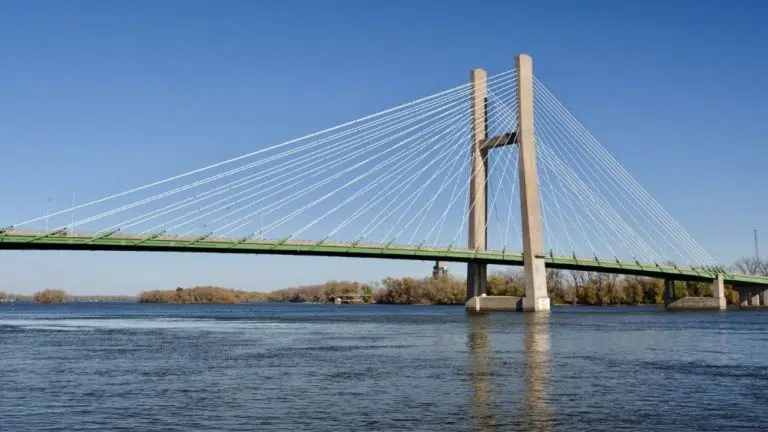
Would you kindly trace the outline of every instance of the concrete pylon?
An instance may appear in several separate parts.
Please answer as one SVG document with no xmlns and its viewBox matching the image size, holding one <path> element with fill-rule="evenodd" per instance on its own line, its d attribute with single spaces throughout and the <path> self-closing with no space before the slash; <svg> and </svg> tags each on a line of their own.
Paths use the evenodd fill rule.
<svg viewBox="0 0 768 432">
<path fill-rule="evenodd" d="M 711 287 L 712 297 L 718 300 L 718 305 L 719 309 L 724 310 L 726 309 L 727 305 L 725 297 L 725 291 L 723 274 L 718 274 L 712 283 Z"/>
<path fill-rule="evenodd" d="M 536 150 L 534 127 L 533 71 L 532 58 L 528 55 L 522 54 L 517 57 L 517 68 L 518 78 L 517 83 L 518 105 L 518 128 L 516 137 L 519 148 L 518 169 L 519 173 L 524 264 L 526 290 L 523 306 L 523 311 L 550 311 L 550 300 L 547 293 L 541 213 L 540 192 L 537 173 Z"/>
<path fill-rule="evenodd" d="M 483 148 L 487 137 L 487 72 L 482 69 L 473 69 L 470 76 L 471 82 L 471 155 L 469 201 L 468 236 L 468 249 L 481 251 L 486 250 L 487 216 L 486 208 L 487 200 L 487 149 Z M 483 263 L 469 262 L 467 276 L 467 299 L 486 294 L 487 265 Z"/>
<path fill-rule="evenodd" d="M 665 307 L 669 306 L 675 299 L 675 281 L 670 279 L 664 279 L 664 301 Z"/>
</svg>

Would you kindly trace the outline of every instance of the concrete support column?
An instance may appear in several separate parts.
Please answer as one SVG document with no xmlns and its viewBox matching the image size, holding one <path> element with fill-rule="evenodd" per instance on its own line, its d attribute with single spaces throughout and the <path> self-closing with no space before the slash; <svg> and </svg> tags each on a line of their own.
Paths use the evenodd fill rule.
<svg viewBox="0 0 768 432">
<path fill-rule="evenodd" d="M 675 295 L 674 290 L 674 280 L 666 279 L 664 281 L 664 302 L 665 306 L 669 306 L 674 300 Z"/>
<path fill-rule="evenodd" d="M 747 308 L 749 305 L 749 298 L 750 298 L 748 289 L 746 288 L 741 288 L 738 290 L 739 294 L 739 307 L 742 308 Z"/>
<path fill-rule="evenodd" d="M 764 289 L 762 292 L 762 298 L 761 302 L 762 306 L 768 307 L 768 289 Z"/>
<path fill-rule="evenodd" d="M 471 73 L 471 158 L 470 175 L 468 233 L 468 249 L 486 251 L 487 215 L 486 207 L 487 201 L 487 150 L 483 147 L 487 137 L 487 73 L 482 69 L 473 69 Z M 486 264 L 480 263 L 469 263 L 467 273 L 467 299 L 484 294 L 486 290 Z"/>
<path fill-rule="evenodd" d="M 757 291 L 750 292 L 751 296 L 750 301 L 750 306 L 755 307 L 759 307 L 761 302 L 760 303 L 761 292 Z"/>
<path fill-rule="evenodd" d="M 480 296 L 487 293 L 486 289 L 487 275 L 487 265 L 479 263 L 468 263 L 467 282 L 467 299 L 470 299 L 476 296 Z"/>
<path fill-rule="evenodd" d="M 520 188 L 521 214 L 523 237 L 523 257 L 525 274 L 526 294 L 523 300 L 523 311 L 550 311 L 550 302 L 547 292 L 541 214 L 540 192 L 537 173 L 536 154 L 536 144 L 534 136 L 534 111 L 532 58 L 525 54 L 517 56 L 517 66 L 518 80 L 517 84 L 518 104 L 518 129 L 516 135 L 519 151 L 518 165 Z"/>
<path fill-rule="evenodd" d="M 719 309 L 723 310 L 727 307 L 725 296 L 725 291 L 723 275 L 719 273 L 712 283 L 711 287 L 712 293 L 712 297 L 718 300 L 719 304 Z"/>
</svg>

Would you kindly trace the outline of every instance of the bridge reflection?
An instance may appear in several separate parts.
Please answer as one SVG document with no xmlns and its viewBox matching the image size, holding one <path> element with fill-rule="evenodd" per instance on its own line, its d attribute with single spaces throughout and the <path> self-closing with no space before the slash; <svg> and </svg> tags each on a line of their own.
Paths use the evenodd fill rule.
<svg viewBox="0 0 768 432">
<path fill-rule="evenodd" d="M 468 314 L 468 339 L 469 366 L 473 392 L 468 406 L 475 431 L 485 431 L 508 430 L 510 426 L 525 430 L 547 431 L 552 430 L 553 411 L 548 404 L 548 394 L 551 381 L 551 359 L 550 314 L 526 314 L 522 317 L 524 338 L 523 363 L 519 370 L 523 375 L 524 389 L 519 409 L 504 418 L 499 418 L 499 407 L 503 401 L 495 401 L 493 388 L 494 384 L 503 386 L 507 383 L 495 382 L 493 378 L 500 375 L 494 372 L 493 357 L 494 353 L 489 336 L 491 325 L 491 314 Z"/>
</svg>

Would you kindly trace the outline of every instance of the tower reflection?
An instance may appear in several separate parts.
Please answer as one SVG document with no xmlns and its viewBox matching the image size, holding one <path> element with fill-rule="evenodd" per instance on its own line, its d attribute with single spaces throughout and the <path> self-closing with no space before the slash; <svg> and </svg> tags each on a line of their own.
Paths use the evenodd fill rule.
<svg viewBox="0 0 768 432">
<path fill-rule="evenodd" d="M 524 369 L 525 392 L 521 407 L 521 417 L 523 430 L 548 431 L 552 429 L 553 412 L 548 403 L 548 393 L 551 381 L 552 368 L 551 363 L 550 313 L 535 313 L 525 315 L 525 365 Z"/>
<path fill-rule="evenodd" d="M 548 431 L 552 429 L 553 412 L 548 403 L 548 394 L 551 378 L 551 355 L 550 314 L 531 313 L 525 315 L 523 321 L 524 344 L 522 372 L 524 385 L 524 391 L 519 411 L 510 417 L 504 416 L 507 421 L 501 422 L 498 416 L 498 404 L 493 395 L 493 349 L 490 342 L 489 333 L 492 323 L 490 314 L 467 314 L 469 364 L 473 390 L 470 402 L 471 416 L 475 431 L 510 430 L 510 426 L 529 431 Z"/>
<path fill-rule="evenodd" d="M 488 334 L 490 325 L 490 315 L 484 313 L 476 314 L 467 314 L 468 326 L 468 336 L 467 341 L 468 347 L 470 372 L 473 390 L 469 408 L 475 431 L 487 431 L 498 430 L 498 420 L 492 393 L 493 377 L 492 362 L 493 353 Z"/>
</svg>

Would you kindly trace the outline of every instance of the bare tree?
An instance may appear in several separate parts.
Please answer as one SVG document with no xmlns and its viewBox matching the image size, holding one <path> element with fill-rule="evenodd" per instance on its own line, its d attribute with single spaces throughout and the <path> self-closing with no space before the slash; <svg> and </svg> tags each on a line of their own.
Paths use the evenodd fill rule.
<svg viewBox="0 0 768 432">
<path fill-rule="evenodd" d="M 757 275 L 768 276 L 768 262 L 755 257 L 743 257 L 735 262 L 734 266 L 736 271 L 743 274 L 752 275 Z"/>
</svg>

